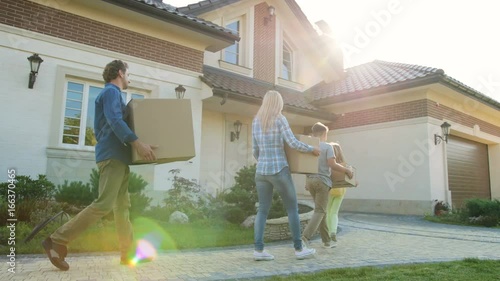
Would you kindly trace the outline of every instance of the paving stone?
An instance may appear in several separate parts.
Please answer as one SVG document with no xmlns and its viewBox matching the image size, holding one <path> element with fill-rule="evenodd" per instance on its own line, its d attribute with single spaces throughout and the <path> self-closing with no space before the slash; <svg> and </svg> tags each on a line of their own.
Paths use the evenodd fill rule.
<svg viewBox="0 0 500 281">
<path fill-rule="evenodd" d="M 500 260 L 500 229 L 447 225 L 428 222 L 417 216 L 404 216 L 345 213 L 340 218 L 341 233 L 339 233 L 337 247 L 332 249 L 322 249 L 319 238 L 312 239 L 312 247 L 317 247 L 317 254 L 312 259 L 296 260 L 291 241 L 268 243 L 265 248 L 275 256 L 275 260 L 258 262 L 252 260 L 253 245 L 205 250 L 169 251 L 161 253 L 155 261 L 132 268 L 119 265 L 119 253 L 69 254 L 67 260 L 71 267 L 69 271 L 64 272 L 56 269 L 44 255 L 18 255 L 16 261 L 16 274 L 9 273 L 5 267 L 0 273 L 0 280 L 121 280 L 229 280 L 313 272 L 334 268 L 369 266 L 461 260 L 468 257 Z"/>
</svg>

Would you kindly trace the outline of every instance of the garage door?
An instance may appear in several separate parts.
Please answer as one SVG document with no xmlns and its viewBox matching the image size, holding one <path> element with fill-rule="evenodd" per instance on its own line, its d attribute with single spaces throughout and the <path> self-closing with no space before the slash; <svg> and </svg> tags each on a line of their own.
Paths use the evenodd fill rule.
<svg viewBox="0 0 500 281">
<path fill-rule="evenodd" d="M 489 172 L 488 151 L 487 145 L 450 135 L 447 146 L 448 168 L 449 186 L 452 197 L 452 203 L 455 208 L 460 207 L 466 199 L 477 198 L 491 199 L 490 180 Z"/>
</svg>

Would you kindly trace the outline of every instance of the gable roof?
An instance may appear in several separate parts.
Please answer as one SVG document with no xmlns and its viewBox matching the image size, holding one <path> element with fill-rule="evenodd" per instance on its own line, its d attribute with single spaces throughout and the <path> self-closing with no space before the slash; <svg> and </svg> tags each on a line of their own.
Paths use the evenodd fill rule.
<svg viewBox="0 0 500 281">
<path fill-rule="evenodd" d="M 205 65 L 203 69 L 203 75 L 199 78 L 212 88 L 214 95 L 226 98 L 241 100 L 246 102 L 260 104 L 263 97 L 268 90 L 275 89 L 281 93 L 286 107 L 291 111 L 315 117 L 320 117 L 333 120 L 333 115 L 324 111 L 319 107 L 326 104 L 361 98 L 373 94 L 379 94 L 437 83 L 440 83 L 482 102 L 500 111 L 500 103 L 469 87 L 457 80 L 446 75 L 442 69 L 416 65 L 390 62 L 376 60 L 374 61 L 346 69 L 347 75 L 343 79 L 329 83 L 319 83 L 306 91 L 302 92 L 279 86 L 266 82 Z"/>
<path fill-rule="evenodd" d="M 401 90 L 436 83 L 440 83 L 497 109 L 500 109 L 500 103 L 489 97 L 453 78 L 445 74 L 444 70 L 431 67 L 375 60 L 375 61 L 363 64 L 346 69 L 346 75 L 343 79 L 329 83 L 321 83 L 309 89 L 307 92 L 315 100 L 311 103 L 317 105 L 332 102 L 338 102 L 360 98 L 361 94 L 366 95 L 382 93 Z"/>
</svg>

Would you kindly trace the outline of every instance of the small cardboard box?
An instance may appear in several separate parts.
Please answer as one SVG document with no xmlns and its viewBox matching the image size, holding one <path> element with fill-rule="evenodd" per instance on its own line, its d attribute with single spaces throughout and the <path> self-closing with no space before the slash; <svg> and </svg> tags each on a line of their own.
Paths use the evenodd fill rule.
<svg viewBox="0 0 500 281">
<path fill-rule="evenodd" d="M 290 147 L 285 142 L 285 151 L 291 173 L 306 174 L 314 174 L 318 173 L 318 157 L 309 152 L 301 152 L 294 149 Z M 310 145 L 314 147 L 319 147 L 319 138 L 303 135 L 294 135 L 298 140 L 306 144 Z"/>
<path fill-rule="evenodd" d="M 345 187 L 356 187 L 356 170 L 354 167 L 350 166 L 347 165 L 349 169 L 353 172 L 353 176 L 351 179 L 343 172 L 336 171 L 332 169 L 331 173 L 331 177 L 332 181 L 333 182 L 332 187 L 336 188 Z"/>
<path fill-rule="evenodd" d="M 143 161 L 134 149 L 132 151 L 132 164 L 138 164 L 155 163 L 159 164 L 177 161 L 185 161 L 195 157 L 195 151 L 193 127 L 191 101 L 187 99 L 133 99 L 127 104 L 129 111 L 128 124 L 142 142 L 153 145 L 158 145 L 159 147 L 153 150 L 158 160 L 151 162 Z"/>
</svg>

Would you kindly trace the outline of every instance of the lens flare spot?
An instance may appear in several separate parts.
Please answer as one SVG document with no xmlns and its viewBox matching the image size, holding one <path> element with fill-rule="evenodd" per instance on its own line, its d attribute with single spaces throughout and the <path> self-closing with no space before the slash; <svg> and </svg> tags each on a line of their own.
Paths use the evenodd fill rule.
<svg viewBox="0 0 500 281">
<path fill-rule="evenodd" d="M 155 246 L 147 240 L 142 239 L 138 241 L 137 245 L 136 254 L 133 260 L 136 263 L 142 260 L 147 259 L 151 260 L 156 258 L 157 254 L 157 252 Z"/>
</svg>

